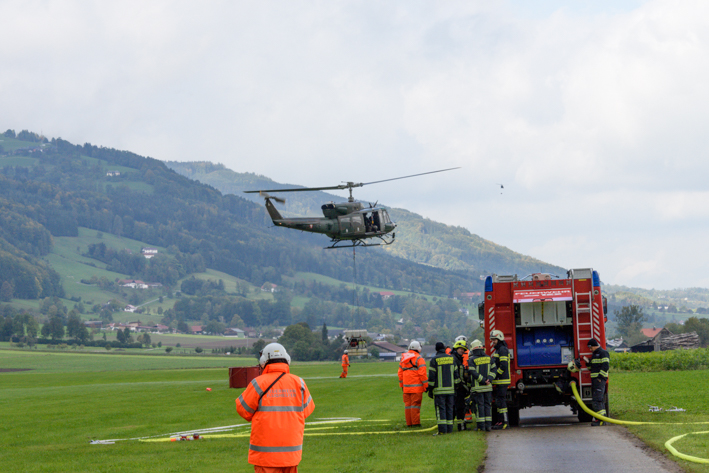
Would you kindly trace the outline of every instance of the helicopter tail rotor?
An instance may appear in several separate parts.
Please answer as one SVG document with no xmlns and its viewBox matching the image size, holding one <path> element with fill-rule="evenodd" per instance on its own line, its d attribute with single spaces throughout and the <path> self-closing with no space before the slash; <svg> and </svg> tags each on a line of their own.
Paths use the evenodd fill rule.
<svg viewBox="0 0 709 473">
<path fill-rule="evenodd" d="M 271 199 L 281 204 L 285 204 L 286 200 L 283 198 L 269 195 L 269 194 L 263 191 L 261 191 L 260 193 L 259 191 L 259 196 L 264 198 L 267 199 Z"/>
</svg>

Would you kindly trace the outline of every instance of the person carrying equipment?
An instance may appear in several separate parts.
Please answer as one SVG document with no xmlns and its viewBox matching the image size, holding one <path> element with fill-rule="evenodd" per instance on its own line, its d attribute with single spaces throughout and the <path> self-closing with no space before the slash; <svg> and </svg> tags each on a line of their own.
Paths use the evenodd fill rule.
<svg viewBox="0 0 709 473">
<path fill-rule="evenodd" d="M 459 383 L 458 372 L 455 368 L 455 364 L 453 356 L 445 353 L 446 347 L 442 342 L 436 342 L 436 355 L 431 360 L 429 364 L 428 375 L 428 396 L 434 400 L 438 429 L 437 435 L 441 435 L 453 432 L 453 425 L 456 383 Z"/>
<path fill-rule="evenodd" d="M 277 343 L 271 343 L 261 351 L 260 364 L 264 372 L 252 381 L 236 401 L 236 410 L 241 417 L 252 423 L 249 448 L 248 463 L 253 464 L 255 473 L 297 473 L 297 466 L 301 462 L 305 420 L 314 410 L 314 402 L 303 379 L 289 373 L 290 357 L 283 346 Z"/>
<path fill-rule="evenodd" d="M 454 350 L 452 354 L 454 358 L 456 371 L 460 382 L 456 384 L 455 395 L 455 406 L 454 413 L 457 420 L 457 425 L 458 431 L 467 430 L 465 422 L 465 413 L 468 402 L 468 398 L 470 391 L 468 384 L 468 375 L 467 368 L 464 364 L 463 356 L 467 351 L 467 345 L 464 340 L 460 340 L 454 343 Z"/>
<path fill-rule="evenodd" d="M 491 364 L 491 358 L 485 353 L 483 345 L 481 341 L 476 339 L 471 344 L 470 348 L 472 353 L 469 359 L 469 364 L 468 371 L 471 384 L 471 403 L 476 415 L 476 430 L 483 431 L 491 431 L 492 423 L 491 404 L 493 387 L 491 383 L 492 377 L 490 374 Z"/>
<path fill-rule="evenodd" d="M 348 373 L 348 368 L 350 364 L 349 363 L 348 350 L 344 350 L 342 357 L 342 369 L 343 371 L 339 377 L 342 378 L 346 378 Z"/>
<path fill-rule="evenodd" d="M 428 381 L 426 365 L 424 359 L 420 354 L 421 350 L 421 346 L 419 342 L 414 340 L 408 346 L 409 351 L 401 355 L 401 359 L 398 371 L 399 385 L 403 390 L 403 398 L 405 406 L 405 413 L 406 423 L 408 427 L 420 427 L 420 411 L 423 393 L 428 389 Z"/>
<path fill-rule="evenodd" d="M 588 346 L 593 352 L 590 360 L 585 355 L 583 359 L 590 370 L 590 374 L 592 381 L 592 410 L 602 416 L 606 416 L 605 403 L 605 393 L 609 370 L 609 353 L 600 346 L 599 342 L 593 338 L 588 341 Z M 595 417 L 591 424 L 593 426 L 602 426 L 606 423 Z"/>
<path fill-rule="evenodd" d="M 493 361 L 494 368 L 492 371 L 493 396 L 495 400 L 496 410 L 500 420 L 492 427 L 492 430 L 503 430 L 509 428 L 508 417 L 508 411 L 506 403 L 506 398 L 508 386 L 511 381 L 509 369 L 509 350 L 504 339 L 504 333 L 499 330 L 492 330 L 490 333 L 490 340 L 496 340 L 494 348 Z"/>
</svg>

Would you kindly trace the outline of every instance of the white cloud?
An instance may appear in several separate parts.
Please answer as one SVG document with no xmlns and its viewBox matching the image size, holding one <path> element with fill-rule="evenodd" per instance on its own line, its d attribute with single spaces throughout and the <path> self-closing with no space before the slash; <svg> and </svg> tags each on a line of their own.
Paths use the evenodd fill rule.
<svg viewBox="0 0 709 473">
<path fill-rule="evenodd" d="M 592 265 L 616 283 L 664 287 L 706 284 L 704 249 L 707 231 L 709 148 L 703 125 L 709 120 L 709 4 L 703 2 L 541 2 L 530 8 L 529 2 L 281 2 L 89 2 L 65 1 L 0 2 L 0 17 L 14 19 L 0 27 L 0 126 L 37 131 L 71 140 L 121 148 L 161 159 L 221 161 L 237 171 L 259 172 L 280 181 L 315 186 L 336 184 L 344 180 L 368 181 L 460 165 L 460 171 L 361 189 L 358 197 L 416 211 L 434 219 L 458 225 L 511 248 L 563 266 Z"/>
</svg>

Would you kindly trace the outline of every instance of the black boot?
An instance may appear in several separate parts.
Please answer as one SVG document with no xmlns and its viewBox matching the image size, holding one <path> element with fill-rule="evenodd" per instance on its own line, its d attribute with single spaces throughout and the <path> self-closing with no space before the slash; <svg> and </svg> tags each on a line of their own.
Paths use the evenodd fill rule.
<svg viewBox="0 0 709 473">
<path fill-rule="evenodd" d="M 503 413 L 502 416 L 502 421 L 497 423 L 495 426 L 492 426 L 492 430 L 504 430 L 509 428 L 507 417 L 507 413 Z"/>
</svg>

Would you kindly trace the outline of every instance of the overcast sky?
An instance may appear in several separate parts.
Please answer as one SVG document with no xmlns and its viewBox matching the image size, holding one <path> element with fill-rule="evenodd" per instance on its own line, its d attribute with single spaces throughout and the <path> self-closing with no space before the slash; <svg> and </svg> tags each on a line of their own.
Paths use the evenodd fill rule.
<svg viewBox="0 0 709 473">
<path fill-rule="evenodd" d="M 709 190 L 709 1 L 690 1 L 378 1 L 60 1 L 0 1 L 0 128 L 26 129 L 71 141 L 124 149 L 163 160 L 221 162 L 234 171 L 260 173 L 277 181 L 308 186 L 336 185 L 343 181 L 366 182 L 457 166 L 460 170 L 357 189 L 356 197 L 410 210 L 440 222 L 459 226 L 509 248 L 567 268 L 594 267 L 604 282 L 649 288 L 709 287 Z"/>
</svg>

